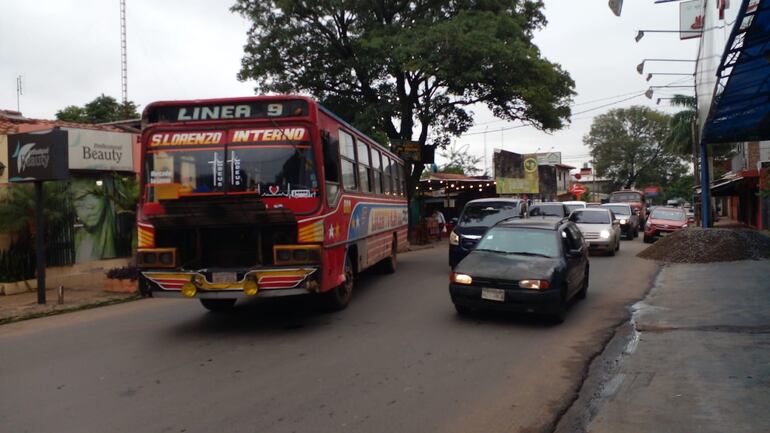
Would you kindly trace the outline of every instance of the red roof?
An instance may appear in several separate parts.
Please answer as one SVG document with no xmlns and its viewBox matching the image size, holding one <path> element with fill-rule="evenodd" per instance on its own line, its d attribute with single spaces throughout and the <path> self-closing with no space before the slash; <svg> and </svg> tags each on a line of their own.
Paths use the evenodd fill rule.
<svg viewBox="0 0 770 433">
<path fill-rule="evenodd" d="M 422 180 L 441 180 L 462 181 L 479 181 L 481 180 L 472 177 L 460 174 L 446 173 L 430 173 L 427 179 Z"/>
<path fill-rule="evenodd" d="M 25 118 L 19 111 L 5 110 L 0 110 L 0 134 L 6 135 L 15 133 L 32 131 L 49 129 L 55 127 L 62 127 L 97 130 L 115 132 L 126 132 L 125 130 L 114 126 L 78 123 L 58 120 L 37 119 Z"/>
</svg>

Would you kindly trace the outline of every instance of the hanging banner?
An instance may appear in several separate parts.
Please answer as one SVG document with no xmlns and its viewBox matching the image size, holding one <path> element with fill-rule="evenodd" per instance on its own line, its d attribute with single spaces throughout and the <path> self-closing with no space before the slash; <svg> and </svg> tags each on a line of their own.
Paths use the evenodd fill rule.
<svg viewBox="0 0 770 433">
<path fill-rule="evenodd" d="M 697 38 L 701 36 L 704 25 L 704 4 L 703 0 L 691 0 L 682 2 L 679 4 L 680 8 L 680 40 Z"/>
<path fill-rule="evenodd" d="M 69 178 L 67 144 L 67 131 L 55 129 L 44 131 L 8 135 L 8 166 L 10 182 L 28 182 L 65 179 Z"/>
</svg>

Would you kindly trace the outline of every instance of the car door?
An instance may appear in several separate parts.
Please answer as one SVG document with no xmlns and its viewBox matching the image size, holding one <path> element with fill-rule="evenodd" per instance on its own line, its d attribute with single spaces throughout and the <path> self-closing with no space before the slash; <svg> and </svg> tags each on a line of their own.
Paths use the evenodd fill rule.
<svg viewBox="0 0 770 433">
<path fill-rule="evenodd" d="M 572 245 L 572 250 L 579 250 L 580 254 L 574 257 L 570 257 L 568 261 L 568 274 L 570 275 L 571 283 L 571 290 L 578 291 L 582 286 L 584 273 L 587 262 L 587 249 L 582 234 L 575 224 L 570 224 L 566 226 L 567 239 Z"/>
</svg>

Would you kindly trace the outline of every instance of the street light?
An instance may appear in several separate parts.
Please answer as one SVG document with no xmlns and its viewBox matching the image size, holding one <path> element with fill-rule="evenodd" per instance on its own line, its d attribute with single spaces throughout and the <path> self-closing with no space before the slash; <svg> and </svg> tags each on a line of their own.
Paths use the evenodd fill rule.
<svg viewBox="0 0 770 433">
<path fill-rule="evenodd" d="M 638 42 L 644 37 L 645 33 L 695 33 L 702 34 L 702 31 L 684 30 L 639 30 L 635 38 L 635 41 Z"/>
<path fill-rule="evenodd" d="M 686 86 L 678 85 L 667 85 L 665 86 L 650 86 L 646 92 L 644 94 L 648 99 L 652 99 L 653 93 L 653 88 L 691 88 L 695 87 L 691 85 Z"/>
<path fill-rule="evenodd" d="M 655 75 L 666 75 L 670 76 L 674 75 L 685 76 L 694 76 L 694 73 L 648 73 L 646 80 L 646 81 L 650 81 L 654 74 Z"/>
<path fill-rule="evenodd" d="M 670 62 L 696 62 L 696 60 L 682 59 L 643 59 L 641 63 L 636 66 L 636 70 L 641 76 L 643 73 L 644 66 L 645 62 L 653 62 L 651 61 L 661 62 L 665 61 Z"/>
</svg>

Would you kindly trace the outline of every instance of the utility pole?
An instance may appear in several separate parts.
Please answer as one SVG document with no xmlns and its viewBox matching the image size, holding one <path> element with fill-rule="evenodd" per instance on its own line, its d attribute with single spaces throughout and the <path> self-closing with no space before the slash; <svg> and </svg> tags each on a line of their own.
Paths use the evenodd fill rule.
<svg viewBox="0 0 770 433">
<path fill-rule="evenodd" d="M 485 127 L 484 138 L 484 174 L 488 176 L 487 167 L 487 136 L 488 126 Z"/>
<path fill-rule="evenodd" d="M 17 111 L 21 112 L 20 111 L 20 96 L 23 95 L 23 90 L 22 75 L 18 75 L 16 79 L 16 83 L 17 89 L 16 88 L 17 97 Z"/>
<path fill-rule="evenodd" d="M 126 31 L 126 7 L 125 0 L 120 0 L 120 18 L 121 40 L 121 82 L 122 90 L 121 94 L 122 98 L 122 102 L 124 105 L 128 102 L 127 93 L 127 54 Z"/>
</svg>

